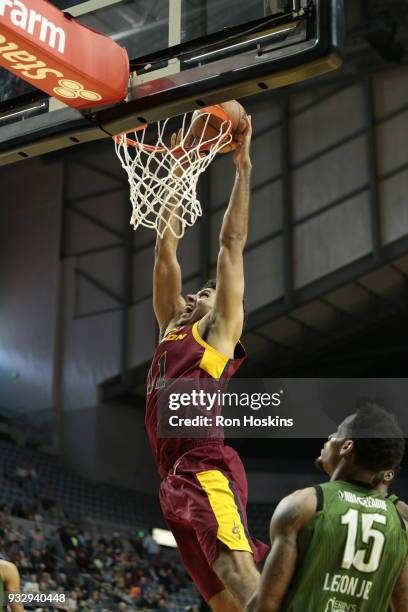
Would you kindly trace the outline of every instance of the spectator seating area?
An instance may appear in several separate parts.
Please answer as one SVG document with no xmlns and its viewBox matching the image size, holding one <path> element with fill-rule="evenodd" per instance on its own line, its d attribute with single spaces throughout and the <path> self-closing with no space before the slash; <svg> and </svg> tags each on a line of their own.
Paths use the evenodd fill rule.
<svg viewBox="0 0 408 612">
<path fill-rule="evenodd" d="M 100 484 L 94 485 L 63 465 L 58 457 L 0 439 L 0 554 L 16 563 L 22 576 L 24 588 L 30 591 L 61 590 L 69 596 L 71 609 L 84 611 L 139 610 L 199 610 L 199 595 L 181 565 L 177 551 L 149 546 L 148 530 L 151 526 L 165 527 L 157 498 L 112 486 Z M 251 535 L 267 541 L 270 518 L 273 508 L 268 504 L 250 504 L 248 510 Z"/>
<path fill-rule="evenodd" d="M 147 528 L 153 523 L 157 526 L 164 526 L 158 500 L 150 496 L 121 488 L 102 484 L 92 484 L 73 471 L 63 466 L 58 457 L 24 447 L 20 447 L 8 441 L 0 440 L 0 503 L 10 505 L 17 503 L 28 506 L 33 504 L 33 497 L 37 500 L 41 500 L 44 507 L 49 508 L 48 518 L 53 519 L 53 513 L 58 521 L 65 515 L 107 520 L 116 523 L 132 526 L 136 525 Z M 24 474 L 19 476 L 17 472 Z"/>
<path fill-rule="evenodd" d="M 31 593 L 44 592 L 64 593 L 67 605 L 63 609 L 86 612 L 95 610 L 100 612 L 146 610 L 174 611 L 190 609 L 198 609 L 199 597 L 175 555 L 159 549 L 154 555 L 149 550 L 148 541 L 150 536 L 140 537 L 123 536 L 118 532 L 105 532 L 90 526 L 86 530 L 71 523 L 60 527 L 14 518 L 2 513 L 0 520 L 0 548 L 2 556 L 15 563 L 22 578 L 22 590 Z"/>
<path fill-rule="evenodd" d="M 63 591 L 70 599 L 70 609 L 87 611 L 178 610 L 195 609 L 200 602 L 197 591 L 181 565 L 176 550 L 158 548 L 156 555 L 148 546 L 150 526 L 165 527 L 157 499 L 140 493 L 102 484 L 94 485 L 62 465 L 57 457 L 30 448 L 18 446 L 8 441 L 0 440 L 1 467 L 0 472 L 0 555 L 16 563 L 22 577 L 23 588 L 29 591 Z"/>
</svg>

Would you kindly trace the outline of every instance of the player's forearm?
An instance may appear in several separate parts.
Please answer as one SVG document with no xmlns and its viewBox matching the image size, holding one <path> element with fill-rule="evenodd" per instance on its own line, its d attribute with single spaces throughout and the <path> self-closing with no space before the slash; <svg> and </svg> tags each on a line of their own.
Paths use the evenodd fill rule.
<svg viewBox="0 0 408 612">
<path fill-rule="evenodd" d="M 176 257 L 179 240 L 173 235 L 169 229 L 167 229 L 164 234 L 163 237 L 157 236 L 155 247 L 155 257 L 156 263 L 163 259 L 163 258 L 167 259 L 169 255 Z"/>
<path fill-rule="evenodd" d="M 260 584 L 249 612 L 278 612 L 288 590 L 294 574 L 297 560 L 297 538 L 295 533 L 290 533 L 289 535 L 279 534 L 272 543 L 271 551 L 265 563 L 264 569 L 261 576 Z"/>
<path fill-rule="evenodd" d="M 403 598 L 399 598 L 397 602 L 393 600 L 392 603 L 391 608 L 392 612 L 406 612 L 408 608 L 408 595 Z"/>
<path fill-rule="evenodd" d="M 270 601 L 262 607 L 259 606 L 259 603 L 255 592 L 247 603 L 245 607 L 244 612 L 279 612 L 280 605 L 275 602 Z"/>
<path fill-rule="evenodd" d="M 394 590 L 392 598 L 392 612 L 405 612 L 408 608 L 408 575 L 406 570 L 399 580 Z"/>
<path fill-rule="evenodd" d="M 171 254 L 175 255 L 176 254 L 179 241 L 178 235 L 180 235 L 181 225 L 179 217 L 180 208 L 177 199 L 171 196 L 162 208 L 160 215 L 159 230 L 156 241 L 155 250 L 156 259 L 163 255 Z"/>
<path fill-rule="evenodd" d="M 278 601 L 272 597 L 267 599 L 263 599 L 262 604 L 259 600 L 257 593 L 254 593 L 253 595 L 247 603 L 245 607 L 244 612 L 279 612 L 281 605 L 282 601 L 280 598 Z"/>
<path fill-rule="evenodd" d="M 227 210 L 224 216 L 223 222 L 220 234 L 220 245 L 230 247 L 232 242 L 238 242 L 243 249 L 247 240 L 249 213 L 251 180 L 251 166 L 249 161 L 248 163 L 238 168 L 237 171 L 234 185 Z"/>
<path fill-rule="evenodd" d="M 182 280 L 181 269 L 176 256 L 177 245 L 170 242 L 158 248 L 156 243 L 156 254 L 153 272 L 153 304 L 155 315 L 160 327 L 167 323 L 176 316 L 178 311 L 182 306 L 181 302 Z"/>
</svg>

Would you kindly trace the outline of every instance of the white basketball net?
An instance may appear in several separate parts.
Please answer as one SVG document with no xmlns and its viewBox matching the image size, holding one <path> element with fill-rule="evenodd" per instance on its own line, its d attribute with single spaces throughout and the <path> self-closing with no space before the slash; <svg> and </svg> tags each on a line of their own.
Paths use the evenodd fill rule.
<svg viewBox="0 0 408 612">
<path fill-rule="evenodd" d="M 199 176 L 204 172 L 219 151 L 231 142 L 230 122 L 226 120 L 221 124 L 219 132 L 216 137 L 209 140 L 203 137 L 211 116 L 210 112 L 193 116 L 190 125 L 187 130 L 187 114 L 183 116 L 181 139 L 176 147 L 171 148 L 168 134 L 165 142 L 164 135 L 169 118 L 157 123 L 157 145 L 154 147 L 145 143 L 146 128 L 115 137 L 115 149 L 123 167 L 127 173 L 130 186 L 130 198 L 133 209 L 130 223 L 135 229 L 140 226 L 155 229 L 161 238 L 168 227 L 177 239 L 183 236 L 186 228 L 193 225 L 203 212 L 197 196 L 197 184 Z M 191 139 L 191 128 L 196 120 L 205 122 L 200 139 L 189 146 Z"/>
</svg>

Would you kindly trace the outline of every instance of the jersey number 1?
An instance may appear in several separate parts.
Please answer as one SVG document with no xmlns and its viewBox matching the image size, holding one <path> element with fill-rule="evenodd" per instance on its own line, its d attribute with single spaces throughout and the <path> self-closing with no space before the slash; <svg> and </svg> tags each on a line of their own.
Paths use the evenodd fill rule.
<svg viewBox="0 0 408 612">
<path fill-rule="evenodd" d="M 379 567 L 385 542 L 385 536 L 383 532 L 373 527 L 374 523 L 386 524 L 387 520 L 385 516 L 377 513 L 361 513 L 355 509 L 349 509 L 348 512 L 341 517 L 341 523 L 348 526 L 347 539 L 342 562 L 342 569 L 348 570 L 353 567 L 360 572 L 369 573 L 377 571 Z M 357 549 L 357 539 L 359 531 L 359 522 L 361 525 L 361 539 L 364 544 L 369 546 L 365 549 Z M 369 548 L 370 541 L 372 543 L 369 558 L 365 561 Z"/>
<path fill-rule="evenodd" d="M 165 387 L 165 380 L 166 358 L 166 351 L 160 357 L 157 363 L 158 373 L 159 374 L 157 378 L 156 383 L 154 387 L 156 390 L 161 389 Z M 151 368 L 148 373 L 147 392 L 148 394 L 152 392 L 153 388 L 153 378 Z"/>
</svg>

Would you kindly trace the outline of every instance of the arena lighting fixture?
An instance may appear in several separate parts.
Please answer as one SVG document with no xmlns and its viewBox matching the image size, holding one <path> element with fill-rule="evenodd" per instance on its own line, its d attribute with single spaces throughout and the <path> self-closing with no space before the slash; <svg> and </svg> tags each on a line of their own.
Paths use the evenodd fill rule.
<svg viewBox="0 0 408 612">
<path fill-rule="evenodd" d="M 173 548 L 177 548 L 177 544 L 171 531 L 165 529 L 159 528 L 153 528 L 152 533 L 153 538 L 159 545 Z"/>
</svg>

